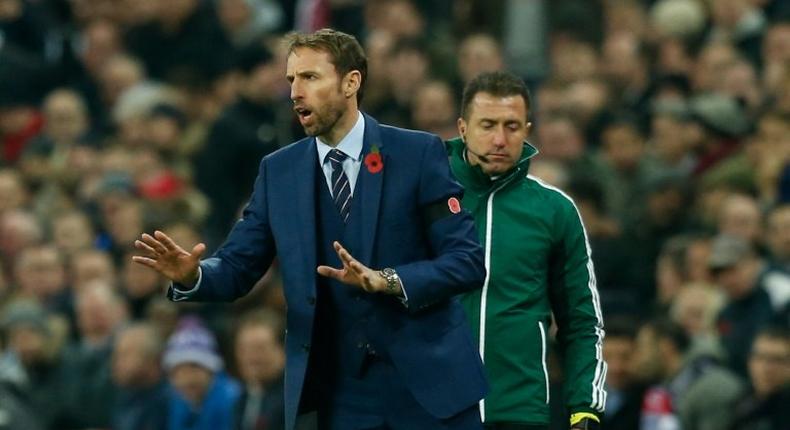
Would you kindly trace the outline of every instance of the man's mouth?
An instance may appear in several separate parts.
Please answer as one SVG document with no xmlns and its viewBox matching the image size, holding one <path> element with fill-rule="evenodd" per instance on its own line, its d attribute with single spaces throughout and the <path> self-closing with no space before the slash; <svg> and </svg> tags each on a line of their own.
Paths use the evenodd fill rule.
<svg viewBox="0 0 790 430">
<path fill-rule="evenodd" d="M 298 107 L 294 107 L 294 111 L 297 115 L 299 118 L 300 122 L 304 123 L 305 122 L 309 120 L 312 116 L 312 111 L 306 108 L 301 106 L 296 106 Z"/>
</svg>

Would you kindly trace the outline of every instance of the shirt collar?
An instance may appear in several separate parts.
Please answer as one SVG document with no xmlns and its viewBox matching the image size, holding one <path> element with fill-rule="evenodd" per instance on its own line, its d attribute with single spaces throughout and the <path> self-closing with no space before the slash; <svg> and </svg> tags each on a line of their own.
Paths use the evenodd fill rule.
<svg viewBox="0 0 790 430">
<path fill-rule="evenodd" d="M 361 161 L 361 153 L 363 148 L 363 144 L 365 125 L 364 115 L 358 111 L 358 118 L 355 124 L 349 132 L 341 140 L 336 147 L 332 147 L 321 141 L 320 137 L 316 137 L 316 145 L 319 157 L 320 165 L 323 165 L 326 157 L 332 149 L 338 149 L 349 157 L 357 161 Z"/>
</svg>

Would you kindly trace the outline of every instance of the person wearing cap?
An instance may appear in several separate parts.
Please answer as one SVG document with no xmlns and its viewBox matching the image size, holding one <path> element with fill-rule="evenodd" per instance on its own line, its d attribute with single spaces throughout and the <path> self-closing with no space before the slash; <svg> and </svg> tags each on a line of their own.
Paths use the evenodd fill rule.
<svg viewBox="0 0 790 430">
<path fill-rule="evenodd" d="M 696 125 L 694 134 L 698 137 L 696 143 L 696 151 L 700 154 L 693 170 L 694 176 L 699 176 L 708 171 L 725 159 L 739 150 L 741 146 L 741 138 L 750 131 L 752 125 L 743 108 L 735 98 L 717 93 L 711 93 L 694 97 L 689 102 L 689 112 L 692 123 Z"/>
<path fill-rule="evenodd" d="M 167 430 L 232 430 L 234 423 L 234 409 L 239 398 L 240 390 L 239 384 L 223 373 L 224 363 L 217 350 L 217 345 L 213 334 L 196 319 L 186 318 L 180 322 L 178 327 L 168 340 L 162 363 L 173 390 L 167 402 Z"/>
<path fill-rule="evenodd" d="M 763 284 L 764 263 L 759 257 L 751 244 L 742 238 L 726 235 L 719 235 L 713 240 L 708 264 L 715 284 L 722 288 L 728 299 L 728 304 L 722 309 L 717 318 L 717 324 L 720 340 L 728 356 L 728 364 L 731 369 L 743 377 L 747 377 L 746 366 L 750 346 L 758 330 L 769 323 L 774 315 L 771 299 Z"/>
</svg>

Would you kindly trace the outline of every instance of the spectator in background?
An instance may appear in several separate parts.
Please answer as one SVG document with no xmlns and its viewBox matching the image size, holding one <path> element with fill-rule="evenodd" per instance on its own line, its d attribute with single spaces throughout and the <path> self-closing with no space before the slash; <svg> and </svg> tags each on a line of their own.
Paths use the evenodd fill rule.
<svg viewBox="0 0 790 430">
<path fill-rule="evenodd" d="M 645 138 L 636 119 L 623 114 L 616 115 L 604 126 L 600 135 L 600 150 L 596 159 L 597 170 L 591 174 L 601 182 L 605 195 L 606 213 L 618 220 L 620 225 L 630 225 L 634 222 L 633 217 L 644 204 L 644 190 L 649 179 L 647 170 L 643 158 L 645 150 Z"/>
<path fill-rule="evenodd" d="M 734 237 L 747 242 L 756 249 L 758 250 L 763 237 L 763 217 L 757 202 L 753 197 L 743 194 L 734 193 L 726 197 L 721 204 L 718 222 L 718 233 Z"/>
<path fill-rule="evenodd" d="M 168 2 L 156 2 L 154 20 L 134 26 L 126 32 L 125 41 L 131 52 L 142 59 L 152 77 L 172 83 L 184 83 L 194 80 L 200 81 L 213 79 L 227 62 L 227 55 L 232 52 L 230 43 L 223 31 L 215 9 L 215 2 L 204 2 L 197 0 L 176 0 Z M 209 51 L 213 55 L 204 55 Z"/>
<path fill-rule="evenodd" d="M 54 214 L 50 220 L 50 228 L 53 243 L 63 255 L 69 258 L 73 257 L 80 252 L 91 249 L 94 245 L 96 241 L 96 234 L 93 226 L 89 218 L 83 211 L 73 209 Z"/>
<path fill-rule="evenodd" d="M 740 375 L 746 376 L 746 364 L 749 348 L 758 330 L 770 321 L 774 313 L 770 297 L 761 282 L 760 276 L 763 269 L 763 263 L 756 254 L 751 244 L 739 238 L 721 235 L 714 239 L 708 264 L 713 274 L 714 283 L 724 291 L 728 301 L 716 320 L 721 341 L 728 356 L 730 368 Z"/>
<path fill-rule="evenodd" d="M 147 270 L 143 267 L 134 263 L 131 257 L 135 254 L 131 251 L 126 253 L 122 261 L 121 273 L 120 277 L 124 296 L 129 305 L 131 318 L 135 320 L 141 320 L 145 318 L 145 314 L 151 302 L 162 295 L 165 290 L 166 284 L 161 276 L 153 271 Z"/>
<path fill-rule="evenodd" d="M 116 269 L 111 256 L 107 251 L 96 249 L 86 249 L 73 255 L 70 260 L 69 267 L 71 286 L 74 292 L 79 292 L 87 285 L 93 282 L 98 281 L 108 285 L 114 286 L 117 280 Z"/>
<path fill-rule="evenodd" d="M 167 428 L 167 390 L 161 366 L 161 359 L 164 343 L 159 333 L 152 325 L 145 323 L 137 323 L 122 329 L 115 338 L 112 355 L 112 380 L 116 390 L 115 401 L 112 412 L 111 429 L 116 430 L 162 430 Z"/>
<path fill-rule="evenodd" d="M 284 419 L 283 374 L 285 363 L 285 352 L 283 342 L 284 327 L 281 317 L 275 313 L 267 311 L 254 311 L 242 317 L 237 326 L 235 336 L 235 354 L 238 371 L 243 387 L 236 413 L 236 430 L 284 430 Z"/>
<path fill-rule="evenodd" d="M 15 262 L 14 269 L 14 277 L 17 291 L 19 295 L 36 301 L 49 311 L 69 316 L 73 314 L 71 293 L 68 287 L 65 261 L 62 254 L 52 245 L 29 246 L 22 250 Z"/>
<path fill-rule="evenodd" d="M 163 358 L 163 366 L 167 373 L 172 389 L 167 400 L 167 430 L 232 430 L 234 425 L 234 412 L 240 393 L 238 384 L 223 373 L 223 361 L 218 353 L 214 336 L 195 319 L 182 319 L 175 333 L 169 338 Z"/>
<path fill-rule="evenodd" d="M 0 256 L 3 257 L 0 263 L 4 265 L 7 273 L 13 273 L 13 268 L 16 260 L 19 254 L 24 249 L 29 246 L 40 243 L 43 238 L 43 232 L 41 226 L 33 214 L 24 210 L 13 210 L 0 214 Z"/>
<path fill-rule="evenodd" d="M 207 231 L 206 238 L 212 248 L 217 247 L 238 218 L 239 209 L 250 195 L 260 159 L 290 141 L 291 137 L 285 132 L 291 113 L 287 110 L 285 118 L 280 107 L 284 94 L 281 64 L 273 58 L 272 52 L 259 40 L 239 52 L 236 65 L 241 74 L 239 85 L 239 99 L 223 111 L 211 129 L 205 144 L 196 157 L 195 164 L 196 184 L 212 203 L 206 226 Z"/>
<path fill-rule="evenodd" d="M 101 281 L 95 281 L 86 285 L 76 293 L 75 304 L 78 333 L 78 340 L 72 343 L 66 352 L 66 373 L 68 380 L 68 390 L 62 394 L 68 402 L 66 421 L 72 426 L 79 428 L 97 428 L 106 427 L 110 425 L 115 392 L 111 379 L 112 368 L 111 363 L 113 340 L 117 332 L 126 321 L 128 312 L 125 304 L 111 286 Z M 90 409 L 84 406 L 91 405 Z"/>
<path fill-rule="evenodd" d="M 43 129 L 44 119 L 42 115 L 37 109 L 34 95 L 29 94 L 33 91 L 26 87 L 26 82 L 20 82 L 12 76 L 24 70 L 15 70 L 4 73 L 0 66 L 0 165 L 15 165 L 26 147 Z"/>
<path fill-rule="evenodd" d="M 69 154 L 76 145 L 85 144 L 90 127 L 90 119 L 84 99 L 77 93 L 71 89 L 59 88 L 48 94 L 43 103 L 44 127 L 42 133 L 25 148 L 21 158 L 20 167 L 28 181 L 37 186 L 45 186 L 53 182 L 66 186 L 73 185 L 80 178 L 72 176 L 72 168 L 69 164 L 70 158 Z"/>
<path fill-rule="evenodd" d="M 217 14 L 226 36 L 235 48 L 242 48 L 258 41 L 264 36 L 281 27 L 283 19 L 282 2 L 271 0 L 217 0 Z"/>
<path fill-rule="evenodd" d="M 771 267 L 775 270 L 781 271 L 786 274 L 790 274 L 790 202 L 778 205 L 770 211 L 767 217 L 767 226 L 765 239 L 770 251 L 770 255 Z"/>
<path fill-rule="evenodd" d="M 444 139 L 452 138 L 457 132 L 455 122 L 457 118 L 455 97 L 450 86 L 446 82 L 438 80 L 424 82 L 417 90 L 412 101 L 411 112 L 411 122 L 416 129 L 433 133 Z"/>
<path fill-rule="evenodd" d="M 23 181 L 23 177 L 17 169 L 7 168 L 0 168 L 0 216 L 9 211 L 23 209 L 29 201 L 31 196 L 29 186 Z"/>
<path fill-rule="evenodd" d="M 633 365 L 635 374 L 645 382 L 654 384 L 646 391 L 643 401 L 639 428 L 643 430 L 678 430 L 683 429 L 716 430 L 724 428 L 731 422 L 732 405 L 742 394 L 743 386 L 736 376 L 715 363 L 708 355 L 694 356 L 689 353 L 690 340 L 681 326 L 665 319 L 656 319 L 644 324 L 637 334 Z"/>
<path fill-rule="evenodd" d="M 63 428 L 63 418 L 66 406 L 67 378 L 63 364 L 62 355 L 57 342 L 53 342 L 53 334 L 46 311 L 36 302 L 24 300 L 10 302 L 2 311 L 0 321 L 5 349 L 0 360 L 4 373 L 4 378 L 10 377 L 15 391 L 19 393 L 24 403 L 29 405 L 44 428 Z M 1 403 L 5 406 L 5 399 Z"/>
<path fill-rule="evenodd" d="M 606 321 L 606 339 L 603 346 L 603 357 L 607 364 L 606 382 L 607 402 L 606 412 L 602 416 L 601 428 L 608 430 L 631 430 L 638 429 L 640 424 L 641 400 L 645 389 L 639 384 L 632 365 L 635 353 L 637 324 L 635 320 L 622 317 L 615 317 Z"/>
<path fill-rule="evenodd" d="M 490 34 L 482 33 L 474 33 L 465 37 L 460 41 L 458 49 L 458 68 L 457 73 L 460 79 L 459 86 L 456 93 L 462 92 L 464 86 L 474 78 L 484 72 L 490 72 L 499 71 L 504 69 L 504 62 L 502 48 L 498 40 Z"/>
<path fill-rule="evenodd" d="M 410 127 L 412 103 L 418 88 L 429 79 L 429 72 L 431 68 L 431 59 L 421 39 L 403 39 L 396 42 L 387 60 L 388 78 L 390 89 L 389 103 L 381 107 L 379 111 L 374 114 L 384 122 L 403 127 Z"/>
<path fill-rule="evenodd" d="M 785 427 L 787 423 L 787 406 L 790 402 L 790 334 L 787 328 L 773 327 L 766 327 L 757 334 L 751 348 L 748 364 L 751 390 L 748 395 L 740 399 L 734 407 L 734 421 L 730 429 L 735 430 L 778 429 Z"/>
</svg>

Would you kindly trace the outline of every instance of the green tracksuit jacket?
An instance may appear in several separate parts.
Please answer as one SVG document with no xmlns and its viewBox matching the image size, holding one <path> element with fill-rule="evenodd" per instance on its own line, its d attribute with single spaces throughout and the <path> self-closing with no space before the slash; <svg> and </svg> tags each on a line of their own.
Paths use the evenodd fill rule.
<svg viewBox="0 0 790 430">
<path fill-rule="evenodd" d="M 529 160 L 538 151 L 526 141 L 521 161 L 510 171 L 494 179 L 466 162 L 464 146 L 459 138 L 446 142 L 453 172 L 466 190 L 461 204 L 473 214 L 485 252 L 485 261 L 488 274 L 482 289 L 466 294 L 462 299 L 482 357 L 491 386 L 490 394 L 481 402 L 481 413 L 484 423 L 509 422 L 541 425 L 549 423 L 549 378 L 547 370 L 547 347 L 552 312 L 558 325 L 557 345 L 565 381 L 564 401 L 571 413 L 588 412 L 598 415 L 604 410 L 606 395 L 604 388 L 606 365 L 602 357 L 603 323 L 589 245 L 579 213 L 573 201 L 563 192 L 528 174 Z"/>
</svg>

